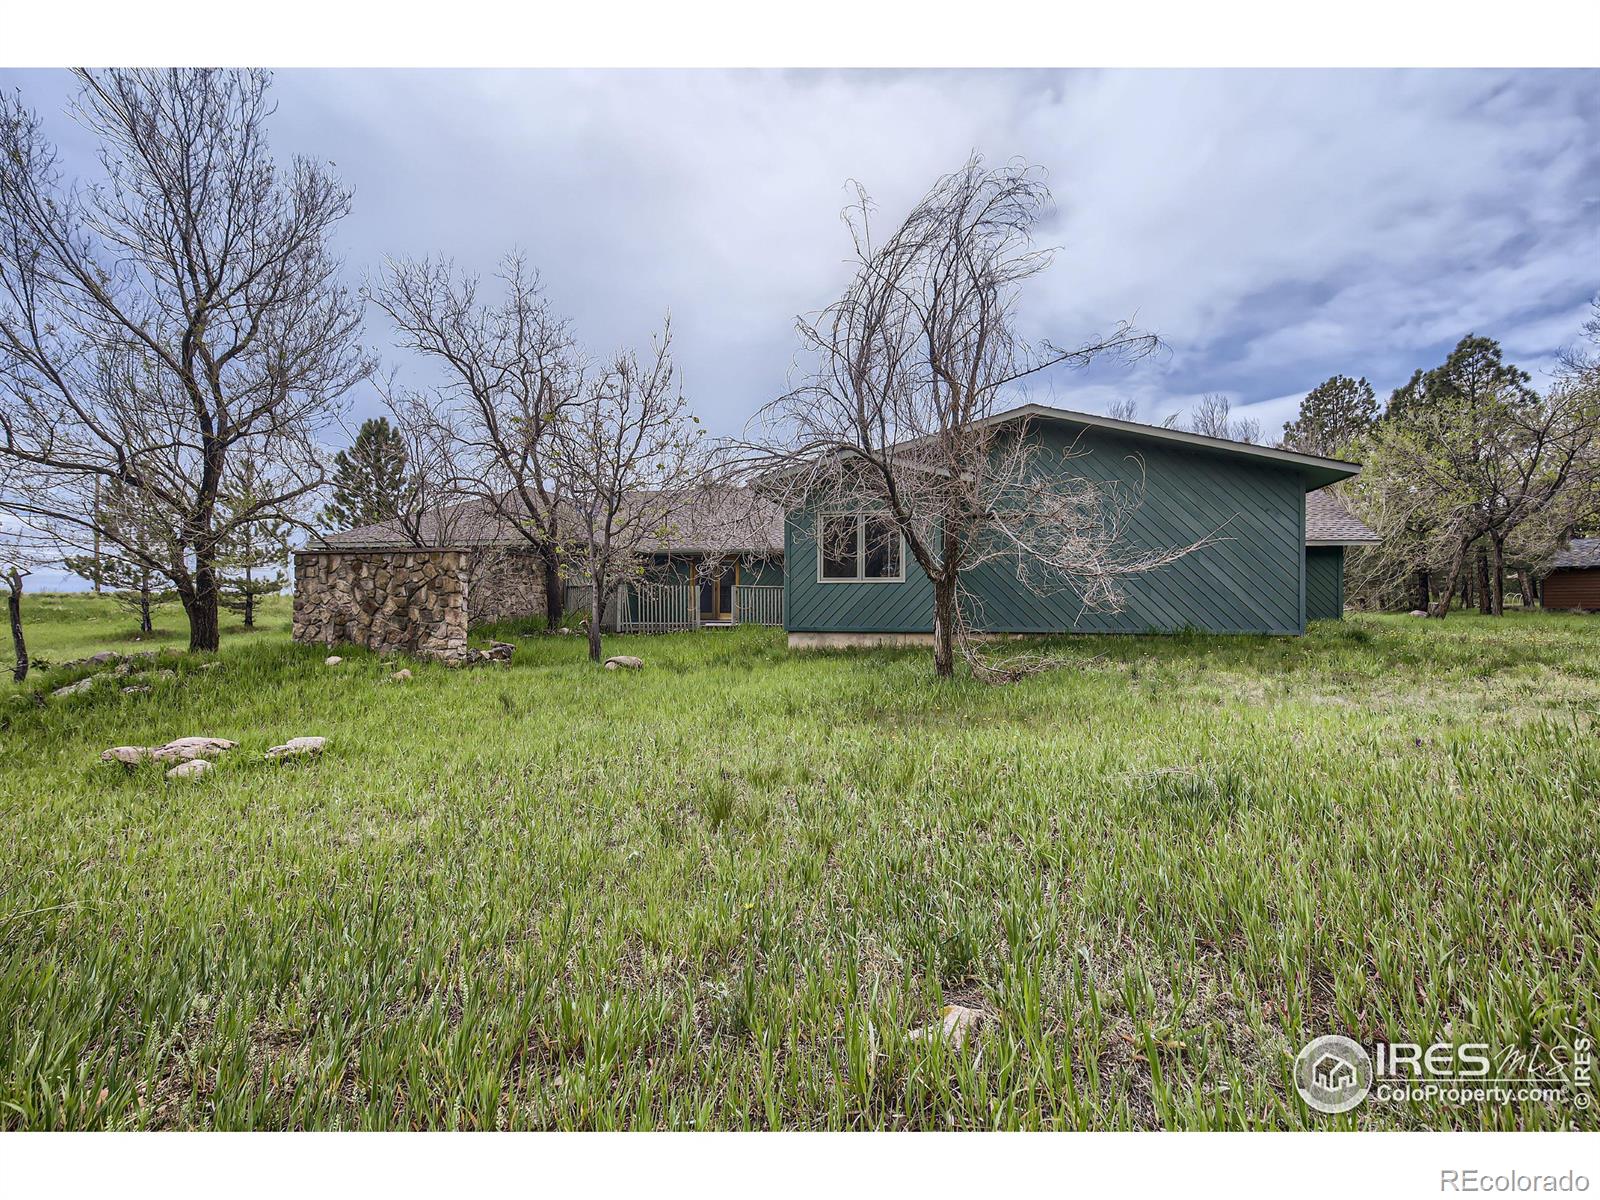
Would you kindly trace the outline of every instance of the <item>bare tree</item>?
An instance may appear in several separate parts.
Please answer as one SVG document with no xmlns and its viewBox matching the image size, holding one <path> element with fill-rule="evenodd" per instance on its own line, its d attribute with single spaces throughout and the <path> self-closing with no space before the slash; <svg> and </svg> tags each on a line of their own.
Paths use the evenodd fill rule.
<svg viewBox="0 0 1600 1200">
<path fill-rule="evenodd" d="M 1253 419 L 1232 416 L 1232 402 L 1226 395 L 1219 393 L 1206 393 L 1185 420 L 1182 412 L 1170 414 L 1163 423 L 1168 428 L 1184 428 L 1204 436 L 1250 443 L 1260 443 L 1262 436 L 1260 421 Z"/>
<path fill-rule="evenodd" d="M 587 383 L 578 403 L 564 411 L 558 434 L 557 471 L 570 502 L 572 525 L 566 550 L 568 574 L 591 589 L 588 656 L 597 663 L 601 657 L 601 625 L 606 598 L 620 583 L 640 577 L 647 554 L 703 492 L 711 459 L 702 427 L 688 409 L 671 356 L 670 323 L 666 324 L 644 360 L 632 351 L 622 351 Z"/>
<path fill-rule="evenodd" d="M 14 655 L 13 682 L 20 683 L 26 680 L 30 664 L 23 622 L 22 603 L 25 580 L 34 570 L 50 561 L 59 554 L 50 538 L 42 532 L 0 511 L 0 580 L 6 587 L 8 621 Z"/>
<path fill-rule="evenodd" d="M 1050 198 L 1038 171 L 1020 163 L 989 170 L 977 156 L 937 182 L 896 231 L 880 240 L 872 225 L 873 208 L 864 190 L 844 216 L 853 240 L 856 275 L 839 301 L 797 325 L 810 371 L 801 385 L 763 409 L 770 470 L 765 480 L 784 506 L 859 515 L 859 524 L 817 531 L 825 542 L 850 535 L 857 561 L 898 572 L 899 537 L 933 586 L 934 671 L 951 676 L 957 641 L 965 642 L 962 576 L 984 562 L 1006 561 L 1024 586 L 1037 591 L 1072 589 L 1086 605 L 1115 608 L 1123 601 L 1118 581 L 1171 561 L 1191 548 L 1136 550 L 1124 537 L 1127 518 L 1139 496 L 1071 470 L 1072 452 L 1053 454 L 1034 436 L 1031 421 L 1001 416 L 1006 397 L 1020 382 L 1054 367 L 1082 366 L 1098 358 L 1132 359 L 1156 348 L 1156 339 L 1123 323 L 1103 338 L 1074 348 L 1022 342 L 1015 328 L 1020 285 L 1049 265 L 1051 255 L 1032 246 L 1031 233 Z"/>
<path fill-rule="evenodd" d="M 1130 422 L 1140 422 L 1140 408 L 1138 402 L 1130 397 L 1121 397 L 1109 406 L 1108 414 L 1112 419 Z"/>
<path fill-rule="evenodd" d="M 440 416 L 451 424 L 470 468 L 459 483 L 497 513 L 512 537 L 521 539 L 542 561 L 548 623 L 553 629 L 563 606 L 560 474 L 550 459 L 553 432 L 582 393 L 584 372 L 568 322 L 553 312 L 537 273 L 528 268 L 520 253 L 506 256 L 494 278 L 502 292 L 497 299 L 480 298 L 478 278 L 458 275 L 448 261 L 391 261 L 381 281 L 367 286 L 367 297 L 390 316 L 403 344 L 444 370 Z"/>
<path fill-rule="evenodd" d="M 322 166 L 301 158 L 280 172 L 267 152 L 270 76 L 261 72 L 194 70 L 82 72 L 75 116 L 99 145 L 103 179 L 87 187 L 66 180 L 35 116 L 14 97 L 0 98 L 0 383 L 0 455 L 34 468 L 26 486 L 5 499 L 28 518 L 78 528 L 169 577 L 189 617 L 191 649 L 210 650 L 218 645 L 217 547 L 237 523 L 251 521 L 319 487 L 324 476 L 313 433 L 369 365 L 358 345 L 359 309 L 337 279 L 339 264 L 327 247 L 333 228 L 349 211 L 350 196 Z M 114 480 L 159 505 L 175 522 L 160 561 L 95 522 L 94 488 Z M 230 453 L 245 444 L 281 467 L 284 489 L 219 518 L 218 499 Z"/>
</svg>

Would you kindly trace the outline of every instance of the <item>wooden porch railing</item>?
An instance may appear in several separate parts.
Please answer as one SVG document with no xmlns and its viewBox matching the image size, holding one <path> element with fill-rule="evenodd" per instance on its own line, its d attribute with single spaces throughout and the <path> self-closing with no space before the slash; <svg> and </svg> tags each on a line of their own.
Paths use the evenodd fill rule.
<svg viewBox="0 0 1600 1200">
<path fill-rule="evenodd" d="M 625 633 L 634 632 L 651 633 L 693 629 L 699 626 L 698 590 L 691 585 L 635 582 L 622 584 L 620 588 L 618 612 L 618 631 Z"/>
<path fill-rule="evenodd" d="M 617 595 L 607 607 L 606 619 L 609 627 L 614 616 L 618 633 L 654 633 L 697 629 L 701 627 L 698 587 L 688 584 L 665 584 L 641 581 L 621 584 Z M 733 590 L 733 623 L 782 627 L 784 619 L 783 587 L 779 585 L 736 585 Z M 589 614 L 592 587 L 570 583 L 565 589 L 565 606 L 568 613 Z"/>
<path fill-rule="evenodd" d="M 784 622 L 783 609 L 783 587 L 771 585 L 736 585 L 734 589 L 733 620 L 736 624 L 754 624 L 768 626 L 782 626 Z"/>
</svg>

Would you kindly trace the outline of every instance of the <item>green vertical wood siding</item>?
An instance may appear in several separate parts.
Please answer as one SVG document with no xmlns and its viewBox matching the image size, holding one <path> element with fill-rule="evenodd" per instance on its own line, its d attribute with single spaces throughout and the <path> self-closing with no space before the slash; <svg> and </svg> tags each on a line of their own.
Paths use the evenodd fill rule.
<svg viewBox="0 0 1600 1200">
<path fill-rule="evenodd" d="M 1307 620 L 1342 619 L 1344 602 L 1344 548 L 1339 546 L 1327 547 L 1310 547 L 1306 549 Z"/>
<path fill-rule="evenodd" d="M 1167 632 L 1190 628 L 1212 632 L 1299 634 L 1305 621 L 1304 479 L 1296 468 L 1059 423 L 1045 423 L 1036 432 L 1051 451 L 1072 450 L 1071 471 L 1100 480 L 1144 488 L 1144 500 L 1128 524 L 1131 545 L 1152 550 L 1215 537 L 1215 542 L 1155 571 L 1123 580 L 1125 603 L 1119 612 L 1089 611 L 1073 591 L 1038 597 L 1017 582 L 1015 563 L 991 562 L 967 575 L 968 588 L 976 595 L 975 627 L 996 633 L 1093 632 Z M 925 632 L 931 629 L 932 592 L 930 582 L 909 557 L 905 583 L 818 583 L 813 514 L 802 509 L 786 520 L 786 627 L 799 632 Z"/>
</svg>

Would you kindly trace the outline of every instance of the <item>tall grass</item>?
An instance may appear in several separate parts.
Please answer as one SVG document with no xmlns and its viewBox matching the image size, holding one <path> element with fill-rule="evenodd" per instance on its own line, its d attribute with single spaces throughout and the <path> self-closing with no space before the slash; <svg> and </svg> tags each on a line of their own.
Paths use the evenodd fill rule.
<svg viewBox="0 0 1600 1200">
<path fill-rule="evenodd" d="M 923 652 L 788 655 L 778 631 L 744 629 L 607 641 L 646 660 L 642 673 L 593 670 L 579 638 L 524 638 L 509 669 L 417 666 L 408 684 L 360 650 L 335 669 L 280 634 L 225 642 L 219 670 L 180 660 L 178 678 L 139 696 L 109 688 L 40 705 L 15 697 L 0 707 L 0 1119 L 9 1128 L 1204 1128 L 1593 1126 L 1593 1112 L 1568 1103 L 1476 1107 L 1368 1103 L 1341 1118 L 1308 1112 L 1289 1081 L 1293 1054 L 1314 1034 L 1558 1047 L 1600 1038 L 1596 811 L 1600 796 L 1600 640 L 1593 619 L 1523 614 L 1432 622 L 1368 617 L 1316 626 L 1307 638 L 1066 638 L 1055 647 L 1076 665 L 1005 688 L 933 680 Z M 205 733 L 240 741 L 205 779 L 184 785 L 96 761 L 102 747 Z M 989 1014 L 981 1035 L 963 1049 L 907 1037 L 954 1001 Z M 269 765 L 262 750 L 300 733 L 329 738 L 321 760 Z"/>
</svg>

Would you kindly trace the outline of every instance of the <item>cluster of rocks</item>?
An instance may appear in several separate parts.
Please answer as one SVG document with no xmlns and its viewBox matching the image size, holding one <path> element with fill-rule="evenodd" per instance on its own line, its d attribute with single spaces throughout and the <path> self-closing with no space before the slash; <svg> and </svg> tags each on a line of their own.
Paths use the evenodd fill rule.
<svg viewBox="0 0 1600 1200">
<path fill-rule="evenodd" d="M 293 636 L 296 642 L 329 645 L 351 643 L 368 647 L 381 654 L 408 653 L 449 662 L 467 662 L 467 553 L 460 550 L 410 550 L 342 552 L 306 551 L 296 552 Z"/>
<path fill-rule="evenodd" d="M 125 681 L 120 689 L 123 694 L 146 694 L 152 691 L 154 682 L 177 680 L 177 672 L 169 668 L 155 668 L 150 665 L 159 657 L 154 650 L 126 656 L 107 651 L 86 658 L 62 664 L 65 668 L 79 668 L 90 665 L 107 667 L 73 683 L 54 689 L 51 693 L 52 698 L 61 698 L 88 692 L 107 682 Z M 216 669 L 220 663 L 204 663 L 200 669 Z"/>
<path fill-rule="evenodd" d="M 215 759 L 225 752 L 236 748 L 237 743 L 228 739 L 204 736 L 180 738 L 157 747 L 125 745 L 109 748 L 101 753 L 101 761 L 118 763 L 130 769 L 146 762 L 175 763 L 166 773 L 168 779 L 198 778 L 211 770 Z M 283 744 L 271 748 L 264 754 L 267 760 L 277 760 L 321 755 L 327 740 L 322 737 L 296 737 Z"/>
<path fill-rule="evenodd" d="M 204 774 L 212 768 L 211 760 L 226 751 L 235 748 L 236 742 L 221 738 L 198 736 L 177 739 L 158 747 L 123 746 L 113 747 L 102 752 L 101 761 L 116 762 L 130 768 L 147 761 L 177 763 L 166 773 L 168 778 L 193 778 Z"/>
<path fill-rule="evenodd" d="M 473 665 L 489 663 L 510 664 L 515 648 L 515 644 L 491 640 L 490 649 L 480 650 L 469 648 L 463 661 L 465 665 Z"/>
</svg>

